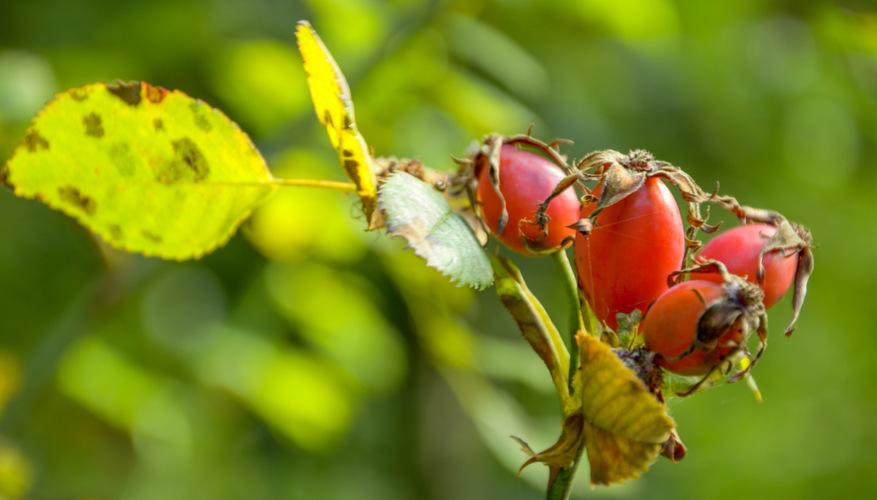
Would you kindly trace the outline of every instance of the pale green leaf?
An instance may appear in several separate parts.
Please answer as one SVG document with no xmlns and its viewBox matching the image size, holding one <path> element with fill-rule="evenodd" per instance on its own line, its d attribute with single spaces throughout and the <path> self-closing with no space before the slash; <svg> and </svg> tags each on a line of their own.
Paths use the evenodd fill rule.
<svg viewBox="0 0 877 500">
<path fill-rule="evenodd" d="M 442 194 L 432 186 L 407 173 L 399 171 L 391 175 L 382 185 L 377 202 L 385 216 L 388 229 L 391 234 L 404 237 L 417 255 L 426 260 L 428 265 L 437 269 L 457 283 L 479 289 L 484 289 L 492 283 L 493 273 L 489 259 L 471 229 L 462 217 L 452 211 L 450 206 Z"/>
<path fill-rule="evenodd" d="M 221 112 L 176 90 L 172 92 L 138 82 L 111 84 L 98 83 L 61 92 L 41 110 L 0 175 L 0 180 L 14 189 L 16 195 L 39 200 L 74 217 L 113 246 L 133 252 L 173 259 L 198 258 L 225 243 L 251 211 L 274 191 L 273 180 L 261 156 L 245 133 Z"/>
</svg>

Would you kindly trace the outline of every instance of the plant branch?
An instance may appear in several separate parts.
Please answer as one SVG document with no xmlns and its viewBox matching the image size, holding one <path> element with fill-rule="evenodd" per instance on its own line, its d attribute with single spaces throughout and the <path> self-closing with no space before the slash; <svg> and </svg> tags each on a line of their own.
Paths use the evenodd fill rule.
<svg viewBox="0 0 877 500">
<path fill-rule="evenodd" d="M 570 313 L 568 326 L 569 332 L 569 341 L 568 346 L 570 354 L 569 376 L 567 380 L 572 381 L 579 364 L 579 350 L 575 340 L 576 331 L 587 331 L 582 317 L 579 299 L 577 280 L 565 250 L 560 250 L 554 254 L 554 260 L 562 276 L 566 295 L 569 303 Z"/>
<path fill-rule="evenodd" d="M 568 322 L 570 349 L 569 383 L 571 392 L 575 393 L 574 383 L 580 362 L 580 351 L 576 338 L 577 330 L 589 334 L 584 321 L 579 295 L 577 279 L 565 249 L 555 253 L 554 260 L 561 273 L 565 291 L 569 303 L 570 313 Z M 572 464 L 557 471 L 549 481 L 547 496 L 547 500 L 567 500 L 571 493 L 576 473 L 584 452 L 586 445 L 582 439 Z"/>
<path fill-rule="evenodd" d="M 574 462 L 568 467 L 560 469 L 549 482 L 549 487 L 546 495 L 547 500 L 567 500 L 570 496 L 574 482 L 575 476 L 586 446 L 584 441 L 582 441 L 575 458 Z"/>
</svg>

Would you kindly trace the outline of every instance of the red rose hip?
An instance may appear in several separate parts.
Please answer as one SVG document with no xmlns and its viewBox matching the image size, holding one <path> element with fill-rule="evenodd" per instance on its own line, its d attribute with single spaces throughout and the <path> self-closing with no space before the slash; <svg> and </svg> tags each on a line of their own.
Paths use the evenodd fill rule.
<svg viewBox="0 0 877 500">
<path fill-rule="evenodd" d="M 764 292 L 764 306 L 769 309 L 784 295 L 794 282 L 798 263 L 798 250 L 790 251 L 779 248 L 762 253 L 770 239 L 777 231 L 777 227 L 767 224 L 749 224 L 735 227 L 720 234 L 708 242 L 699 252 L 699 261 L 716 260 L 724 263 L 730 273 L 746 278 L 749 282 L 760 286 Z M 722 278 L 719 274 L 703 275 L 702 279 L 721 282 Z M 760 265 L 763 272 L 759 272 Z"/>
<path fill-rule="evenodd" d="M 670 371 L 683 375 L 703 375 L 709 373 L 742 349 L 752 332 L 761 329 L 764 310 L 762 302 L 763 294 L 757 287 L 736 277 L 722 284 L 704 280 L 693 280 L 676 285 L 665 292 L 650 307 L 642 321 L 642 331 L 647 349 L 657 354 L 656 363 Z"/>
<path fill-rule="evenodd" d="M 505 144 L 500 149 L 499 158 L 498 187 L 502 195 L 501 199 L 490 179 L 490 171 L 485 156 L 481 156 L 476 168 L 478 183 L 476 195 L 481 207 L 483 219 L 490 231 L 505 245 L 518 253 L 531 256 L 556 250 L 575 235 L 575 230 L 566 227 L 578 221 L 581 204 L 575 191 L 571 186 L 549 202 L 546 212 L 549 219 L 543 231 L 535 220 L 539 207 L 565 177 L 563 170 L 548 159 L 538 154 L 519 149 L 510 144 Z M 503 200 L 508 217 L 504 227 L 497 233 L 503 213 Z"/>
<path fill-rule="evenodd" d="M 667 276 L 680 268 L 685 251 L 684 228 L 678 207 L 672 194 L 662 181 L 655 177 L 647 177 L 641 187 L 621 200 L 603 209 L 597 216 L 589 234 L 577 234 L 574 244 L 578 282 L 597 318 L 613 330 L 617 328 L 616 314 L 621 313 L 629 314 L 636 309 L 644 312 L 652 301 L 667 289 Z M 597 206 L 595 202 L 583 207 L 581 217 L 588 218 Z M 593 192 L 594 197 L 599 197 L 603 185 L 602 181 Z"/>
</svg>

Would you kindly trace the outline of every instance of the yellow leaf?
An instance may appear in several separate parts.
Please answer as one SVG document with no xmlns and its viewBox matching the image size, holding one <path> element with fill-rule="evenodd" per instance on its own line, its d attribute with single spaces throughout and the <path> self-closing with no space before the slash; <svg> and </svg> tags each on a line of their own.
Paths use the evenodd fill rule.
<svg viewBox="0 0 877 500">
<path fill-rule="evenodd" d="M 661 450 L 661 445 L 671 437 L 671 433 L 675 428 L 675 422 L 668 416 L 666 406 L 659 402 L 629 368 L 625 367 L 609 347 L 591 336 L 579 333 L 577 339 L 581 352 L 582 371 L 581 376 L 585 442 L 591 467 L 591 484 L 607 485 L 637 477 L 654 462 Z"/>
<path fill-rule="evenodd" d="M 326 128 L 330 141 L 338 153 L 341 164 L 347 176 L 357 187 L 370 228 L 374 228 L 372 221 L 376 199 L 376 188 L 374 160 L 370 154 L 366 143 L 356 126 L 353 103 L 349 87 L 344 76 L 332 56 L 315 31 L 307 21 L 300 21 L 296 32 L 299 48 L 304 61 L 304 68 L 308 75 L 308 84 L 318 119 Z"/>
<path fill-rule="evenodd" d="M 590 468 L 591 485 L 608 485 L 639 477 L 640 473 L 647 471 L 649 467 L 656 459 L 661 449 L 661 445 L 653 443 L 636 441 L 601 429 L 585 421 L 584 430 L 584 435 Z"/>
</svg>

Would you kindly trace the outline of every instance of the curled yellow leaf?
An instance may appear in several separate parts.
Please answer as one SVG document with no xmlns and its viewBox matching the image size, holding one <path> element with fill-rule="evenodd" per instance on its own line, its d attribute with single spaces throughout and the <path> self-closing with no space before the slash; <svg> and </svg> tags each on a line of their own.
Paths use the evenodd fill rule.
<svg viewBox="0 0 877 500">
<path fill-rule="evenodd" d="M 348 83 L 331 54 L 310 24 L 306 21 L 299 21 L 296 32 L 299 49 L 302 55 L 304 68 L 308 75 L 308 84 L 318 119 L 326 128 L 330 141 L 338 153 L 341 164 L 347 176 L 357 187 L 357 192 L 361 199 L 366 217 L 370 222 L 370 230 L 377 224 L 373 219 L 377 196 L 374 160 L 368 150 L 368 146 L 356 126 L 353 103 Z"/>
</svg>

